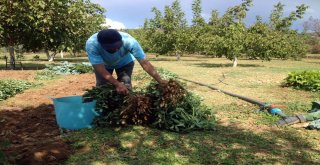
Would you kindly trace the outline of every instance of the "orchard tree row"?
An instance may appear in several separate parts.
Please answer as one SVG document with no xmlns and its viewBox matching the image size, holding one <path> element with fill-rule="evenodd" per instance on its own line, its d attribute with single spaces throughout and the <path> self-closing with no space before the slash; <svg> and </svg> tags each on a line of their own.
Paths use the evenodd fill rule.
<svg viewBox="0 0 320 165">
<path fill-rule="evenodd" d="M 307 39 L 307 43 L 310 47 L 310 48 L 309 52 L 313 54 L 320 54 L 320 19 L 318 18 L 313 18 L 312 16 L 306 21 L 305 21 L 303 25 L 304 29 L 304 33 Z"/>
<path fill-rule="evenodd" d="M 1 0 L 0 5 L 0 46 L 7 47 L 9 50 L 11 67 L 13 67 L 15 62 L 14 48 L 19 45 L 28 51 L 34 51 L 45 50 L 49 60 L 52 59 L 57 52 L 64 51 L 75 53 L 84 49 L 84 45 L 88 37 L 101 28 L 100 25 L 106 20 L 104 15 L 105 9 L 98 5 L 92 3 L 88 0 L 6 0 Z"/>
<path fill-rule="evenodd" d="M 271 12 L 269 21 L 264 23 L 258 15 L 255 23 L 249 27 L 245 25 L 244 20 L 249 9 L 252 4 L 252 0 L 245 0 L 240 4 L 230 8 L 222 15 L 215 10 L 212 11 L 210 19 L 206 22 L 201 15 L 202 9 L 201 4 L 201 0 L 194 0 L 192 5 L 193 17 L 191 26 L 188 24 L 185 18 L 185 14 L 181 9 L 179 0 L 175 0 L 170 6 L 165 6 L 163 14 L 158 8 L 151 8 L 155 18 L 146 19 L 143 28 L 130 31 L 141 43 L 146 51 L 162 54 L 175 54 L 178 59 L 184 54 L 204 54 L 209 56 L 218 57 L 224 56 L 229 59 L 234 61 L 234 66 L 236 66 L 237 58 L 242 57 L 253 59 L 270 60 L 274 58 L 286 59 L 291 58 L 298 59 L 305 55 L 307 50 L 304 39 L 306 39 L 297 32 L 289 28 L 295 20 L 302 18 L 307 8 L 305 5 L 301 5 L 287 16 L 283 16 L 284 5 L 280 3 L 274 6 L 274 10 Z M 105 10 L 100 5 L 94 4 L 87 0 L 4 0 L 0 2 L 0 46 L 9 48 L 11 66 L 14 66 L 15 58 L 14 49 L 18 47 L 30 51 L 34 51 L 45 50 L 49 60 L 53 59 L 56 53 L 63 51 L 67 51 L 74 54 L 84 49 L 85 42 L 90 35 L 102 28 L 101 25 L 105 21 L 104 14 Z"/>
<path fill-rule="evenodd" d="M 192 25 L 188 25 L 185 17 L 185 13 L 181 10 L 180 1 L 176 0 L 169 6 L 165 6 L 163 14 L 159 9 L 154 7 L 152 10 L 154 17 L 150 19 L 146 19 L 144 25 L 143 29 L 136 30 L 132 32 L 141 42 L 146 51 L 162 54 L 175 54 L 178 60 L 182 54 L 204 54 L 209 56 L 220 57 L 224 56 L 228 59 L 233 60 L 235 67 L 237 64 L 237 58 L 242 57 L 253 59 L 270 60 L 274 58 L 283 59 L 290 59 L 288 58 L 298 59 L 302 57 L 306 54 L 307 47 L 303 37 L 296 31 L 289 28 L 295 20 L 302 18 L 308 6 L 303 5 L 297 6 L 295 11 L 292 11 L 288 16 L 284 16 L 284 5 L 280 3 L 276 4 L 271 12 L 268 22 L 263 22 L 261 17 L 257 16 L 254 24 L 248 28 L 244 22 L 247 13 L 252 5 L 252 0 L 245 0 L 240 4 L 230 8 L 222 15 L 215 10 L 212 11 L 210 19 L 206 22 L 201 15 L 202 9 L 201 4 L 201 0 L 194 0 L 192 6 L 193 16 Z"/>
</svg>

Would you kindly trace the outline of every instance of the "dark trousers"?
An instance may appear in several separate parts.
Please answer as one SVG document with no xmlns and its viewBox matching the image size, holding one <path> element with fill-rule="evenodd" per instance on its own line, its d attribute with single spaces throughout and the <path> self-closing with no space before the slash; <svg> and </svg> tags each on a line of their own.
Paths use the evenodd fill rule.
<svg viewBox="0 0 320 165">
<path fill-rule="evenodd" d="M 121 82 L 125 85 L 126 85 L 128 89 L 132 89 L 132 87 L 131 78 L 134 65 L 134 62 L 130 62 L 130 63 L 122 67 L 117 69 L 107 69 L 108 72 L 112 75 L 114 70 L 116 71 L 117 76 L 117 80 Z M 96 80 L 96 86 L 104 85 L 110 83 L 106 80 L 99 74 L 95 72 Z"/>
</svg>

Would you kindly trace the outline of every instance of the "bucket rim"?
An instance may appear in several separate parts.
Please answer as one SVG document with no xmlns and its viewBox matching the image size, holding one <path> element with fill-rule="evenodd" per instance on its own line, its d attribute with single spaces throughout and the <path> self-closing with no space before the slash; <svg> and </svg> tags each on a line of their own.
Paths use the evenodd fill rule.
<svg viewBox="0 0 320 165">
<path fill-rule="evenodd" d="M 66 101 L 62 101 L 59 99 L 73 98 L 71 97 L 78 98 L 82 101 L 78 103 L 84 104 L 88 104 L 95 103 L 98 101 L 94 99 L 91 101 L 83 102 L 83 96 L 79 95 L 71 95 L 69 96 L 64 96 L 55 98 L 51 96 L 49 96 L 47 97 L 53 101 L 53 102 L 68 103 L 70 102 Z"/>
</svg>

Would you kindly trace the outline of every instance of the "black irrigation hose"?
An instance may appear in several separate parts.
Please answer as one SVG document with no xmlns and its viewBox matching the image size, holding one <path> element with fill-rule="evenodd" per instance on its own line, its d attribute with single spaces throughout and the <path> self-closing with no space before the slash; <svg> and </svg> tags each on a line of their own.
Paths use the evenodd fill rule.
<svg viewBox="0 0 320 165">
<path fill-rule="evenodd" d="M 192 82 L 192 83 L 207 87 L 213 90 L 217 90 L 218 91 L 234 97 L 236 97 L 243 100 L 253 104 L 260 105 L 258 106 L 263 107 L 267 104 L 266 103 L 250 98 L 240 95 L 236 94 L 226 91 L 220 89 L 216 87 L 205 84 L 198 82 L 182 78 L 179 77 L 177 78 L 185 81 Z"/>
</svg>

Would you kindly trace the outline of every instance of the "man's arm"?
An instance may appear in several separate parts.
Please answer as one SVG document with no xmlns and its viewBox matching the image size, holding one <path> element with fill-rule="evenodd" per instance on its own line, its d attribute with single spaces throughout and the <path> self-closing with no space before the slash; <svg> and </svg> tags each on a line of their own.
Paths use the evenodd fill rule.
<svg viewBox="0 0 320 165">
<path fill-rule="evenodd" d="M 97 73 L 101 75 L 102 77 L 115 86 L 118 93 L 127 94 L 128 92 L 128 90 L 125 85 L 120 82 L 113 77 L 105 68 L 104 64 L 97 64 L 93 65 L 93 67 Z"/>
<path fill-rule="evenodd" d="M 138 60 L 138 61 L 144 70 L 152 77 L 160 84 L 168 83 L 167 82 L 166 80 L 162 80 L 160 76 L 149 61 L 145 59 L 143 60 Z"/>
</svg>

